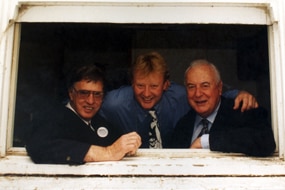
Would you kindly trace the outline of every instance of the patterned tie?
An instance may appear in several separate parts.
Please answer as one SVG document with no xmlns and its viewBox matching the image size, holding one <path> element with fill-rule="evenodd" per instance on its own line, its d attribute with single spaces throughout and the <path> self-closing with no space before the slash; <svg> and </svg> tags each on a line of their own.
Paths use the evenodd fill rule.
<svg viewBox="0 0 285 190">
<path fill-rule="evenodd" d="M 201 122 L 203 126 L 203 127 L 200 132 L 197 138 L 201 137 L 203 134 L 208 134 L 209 133 L 208 126 L 209 121 L 207 119 L 203 118 L 201 121 Z"/>
<path fill-rule="evenodd" d="M 159 125 L 157 120 L 157 116 L 156 115 L 155 110 L 150 110 L 149 113 L 150 114 L 152 118 L 152 122 L 150 123 L 149 136 L 149 148 L 156 148 L 154 149 L 162 148 L 162 142 L 159 129 Z"/>
<path fill-rule="evenodd" d="M 95 132 L 95 130 L 92 125 L 90 120 L 88 123 L 88 127 L 89 126 L 91 130 Z"/>
</svg>

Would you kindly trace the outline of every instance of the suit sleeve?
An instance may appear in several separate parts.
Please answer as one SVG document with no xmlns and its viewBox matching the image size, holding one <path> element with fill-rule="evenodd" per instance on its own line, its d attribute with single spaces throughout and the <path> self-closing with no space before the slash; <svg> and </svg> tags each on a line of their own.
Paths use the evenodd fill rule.
<svg viewBox="0 0 285 190">
<path fill-rule="evenodd" d="M 84 164 L 84 158 L 91 145 L 92 144 L 81 141 L 75 140 L 75 138 L 70 138 L 70 133 L 75 133 L 74 136 L 79 136 L 79 133 L 72 131 L 73 125 L 77 125 L 77 116 L 75 116 L 73 112 L 67 109 L 68 108 L 56 107 L 47 114 L 40 113 L 35 116 L 33 122 L 33 131 L 28 140 L 26 144 L 26 149 L 33 162 L 41 164 L 68 164 L 73 165 Z"/>
<path fill-rule="evenodd" d="M 262 108 L 256 108 L 243 113 L 239 111 L 231 111 L 221 117 L 217 115 L 216 119 L 218 122 L 214 124 L 211 130 L 209 140 L 210 144 L 210 148 L 212 151 L 231 152 L 243 153 L 250 156 L 270 156 L 274 151 L 276 147 L 272 130 L 271 126 L 267 119 L 267 111 Z"/>
<path fill-rule="evenodd" d="M 178 121 L 171 139 L 171 148 L 188 148 L 190 147 L 193 128 L 194 127 L 189 127 L 191 122 L 190 121 L 189 113 L 188 113 Z"/>
<path fill-rule="evenodd" d="M 59 126 L 52 123 L 42 123 L 39 127 L 39 124 L 27 143 L 26 148 L 28 154 L 35 163 L 42 164 L 68 164 L 73 165 L 84 164 L 84 158 L 91 145 L 90 144 L 72 140 L 63 137 L 57 129 L 55 128 Z"/>
</svg>

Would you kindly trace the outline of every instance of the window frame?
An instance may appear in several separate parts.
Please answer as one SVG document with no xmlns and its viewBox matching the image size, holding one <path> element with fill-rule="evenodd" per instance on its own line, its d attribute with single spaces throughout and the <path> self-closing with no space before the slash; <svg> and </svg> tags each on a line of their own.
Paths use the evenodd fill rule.
<svg viewBox="0 0 285 190">
<path fill-rule="evenodd" d="M 157 0 L 147 1 L 126 1 L 122 0 L 114 2 L 104 0 L 98 1 L 86 0 L 83 2 L 61 0 L 61 1 L 52 0 L 46 1 L 42 1 L 28 0 L 24 1 L 20 0 L 16 4 L 18 8 L 10 25 L 6 31 L 5 44 L 1 43 L 1 53 L 6 52 L 3 60 L 4 65 L 0 72 L 4 74 L 0 82 L 2 91 L 0 95 L 1 100 L 0 105 L 1 111 L 0 122 L 1 126 L 0 131 L 0 156 L 4 157 L 9 154 L 25 154 L 25 149 L 12 147 L 14 112 L 15 103 L 19 46 L 20 24 L 23 22 L 87 22 L 98 23 L 102 22 L 121 23 L 178 23 L 219 24 L 260 24 L 268 26 L 270 74 L 271 102 L 272 124 L 276 141 L 278 154 L 279 158 L 284 160 L 285 146 L 285 122 L 283 118 L 285 118 L 284 108 L 277 105 L 284 105 L 285 101 L 285 85 L 281 81 L 285 81 L 282 73 L 285 73 L 285 68 L 281 65 L 285 65 L 284 52 L 284 44 L 281 43 L 281 39 L 284 39 L 284 22 L 282 19 L 282 9 L 284 6 L 284 2 L 276 0 L 257 0 L 250 2 L 235 0 L 217 0 L 213 2 L 189 0 L 174 2 L 167 0 L 161 1 Z M 202 11 L 206 11 L 209 14 L 198 14 Z M 126 12 L 130 12 L 133 16 L 130 17 Z M 149 17 L 145 18 L 146 11 Z M 163 20 L 160 16 L 163 15 Z M 174 14 L 167 14 L 170 12 Z"/>
</svg>

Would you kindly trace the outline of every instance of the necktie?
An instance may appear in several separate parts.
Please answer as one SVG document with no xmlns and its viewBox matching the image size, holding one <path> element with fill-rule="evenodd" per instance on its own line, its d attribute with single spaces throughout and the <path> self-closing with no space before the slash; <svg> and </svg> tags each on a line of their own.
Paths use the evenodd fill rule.
<svg viewBox="0 0 285 190">
<path fill-rule="evenodd" d="M 160 134 L 159 127 L 156 114 L 155 111 L 156 110 L 150 110 L 149 113 L 150 114 L 152 118 L 152 122 L 150 123 L 149 136 L 149 148 L 162 148 L 162 142 Z"/>
<path fill-rule="evenodd" d="M 201 121 L 201 122 L 203 126 L 203 127 L 200 132 L 198 136 L 199 137 L 200 137 L 204 134 L 208 134 L 209 133 L 208 126 L 209 121 L 207 119 L 203 118 Z"/>
<path fill-rule="evenodd" d="M 88 127 L 89 126 L 91 130 L 95 132 L 95 130 L 92 125 L 90 120 L 88 123 Z"/>
</svg>

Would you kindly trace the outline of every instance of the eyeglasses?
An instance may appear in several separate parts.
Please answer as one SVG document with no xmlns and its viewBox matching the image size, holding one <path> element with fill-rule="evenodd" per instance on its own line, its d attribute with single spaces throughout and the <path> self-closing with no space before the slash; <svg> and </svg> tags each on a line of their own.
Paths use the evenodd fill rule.
<svg viewBox="0 0 285 190">
<path fill-rule="evenodd" d="M 77 96 L 81 99 L 85 99 L 89 97 L 90 95 L 91 93 L 95 99 L 100 100 L 103 98 L 104 94 L 103 92 L 97 91 L 80 90 L 77 90 L 73 87 L 74 92 L 76 92 Z"/>
</svg>

